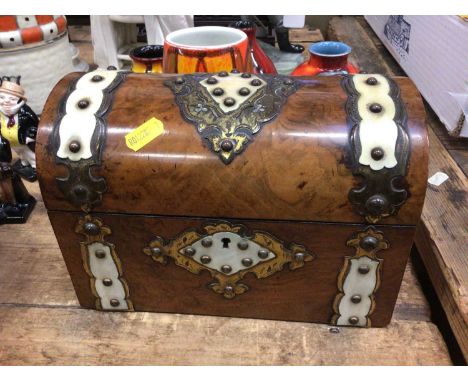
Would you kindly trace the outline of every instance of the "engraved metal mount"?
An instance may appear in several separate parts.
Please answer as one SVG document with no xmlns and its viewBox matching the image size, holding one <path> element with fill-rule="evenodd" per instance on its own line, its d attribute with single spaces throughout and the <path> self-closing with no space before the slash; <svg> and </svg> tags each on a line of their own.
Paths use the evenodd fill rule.
<svg viewBox="0 0 468 382">
<path fill-rule="evenodd" d="M 346 245 L 350 247 L 354 247 L 356 251 L 354 256 L 345 257 L 344 264 L 338 276 L 338 287 L 339 293 L 335 298 L 333 304 L 334 314 L 330 322 L 335 325 L 360 326 L 371 327 L 371 321 L 369 317 L 375 309 L 375 300 L 374 296 L 380 285 L 381 275 L 380 276 L 383 260 L 377 257 L 377 251 L 388 249 L 389 245 L 388 241 L 384 239 L 382 232 L 376 230 L 373 226 L 369 226 L 363 231 L 356 233 L 347 241 Z"/>
<path fill-rule="evenodd" d="M 106 114 L 111 110 L 114 92 L 125 79 L 126 73 L 114 71 L 97 70 L 86 74 L 72 82 L 60 104 L 49 146 L 53 151 L 56 163 L 65 166 L 68 171 L 68 176 L 56 179 L 59 188 L 69 202 L 87 213 L 102 200 L 102 195 L 106 190 L 106 183 L 104 177 L 98 177 L 92 174 L 92 168 L 101 165 L 101 159 L 106 137 Z"/>
<path fill-rule="evenodd" d="M 103 224 L 101 220 L 86 214 L 84 217 L 80 218 L 74 232 L 85 235 L 85 241 L 80 242 L 81 251 L 84 267 L 86 272 L 90 278 L 90 285 L 92 292 L 96 299 L 95 305 L 97 310 L 106 310 L 133 311 L 133 305 L 129 297 L 129 292 L 128 285 L 122 274 L 122 266 L 113 244 L 105 240 L 104 236 L 111 234 L 111 229 Z"/>
<path fill-rule="evenodd" d="M 262 126 L 276 118 L 279 114 L 282 106 L 293 93 L 299 88 L 300 84 L 297 80 L 284 76 L 274 76 L 239 73 L 235 71 L 230 73 L 221 72 L 217 74 L 186 75 L 165 81 L 165 85 L 171 88 L 176 97 L 176 102 L 184 119 L 196 126 L 197 131 L 213 152 L 217 154 L 224 164 L 230 164 L 236 156 L 242 153 L 253 139 L 255 134 L 261 130 Z"/>
<path fill-rule="evenodd" d="M 192 229 L 186 231 L 169 242 L 160 237 L 153 240 L 143 251 L 155 261 L 162 264 L 167 264 L 169 258 L 172 258 L 175 264 L 195 274 L 199 274 L 202 270 L 207 270 L 215 280 L 208 285 L 209 288 L 228 299 L 244 293 L 250 288 L 246 285 L 240 282 L 247 273 L 254 273 L 258 279 L 264 278 L 282 270 L 285 265 L 289 263 L 289 269 L 293 270 L 304 266 L 306 262 L 313 260 L 315 256 L 306 250 L 304 246 L 293 243 L 286 245 L 268 233 L 260 231 L 248 232 L 244 225 L 233 225 L 227 222 L 220 222 L 205 225 L 202 232 Z"/>
<path fill-rule="evenodd" d="M 410 143 L 407 128 L 407 116 L 405 107 L 400 95 L 400 90 L 394 81 L 381 75 L 361 75 L 345 76 L 341 83 L 348 96 L 346 107 L 348 122 L 350 129 L 350 158 L 353 175 L 361 177 L 363 181 L 359 186 L 351 189 L 348 195 L 350 201 L 358 213 L 371 223 L 376 223 L 383 218 L 396 214 L 401 206 L 406 200 L 408 195 L 405 179 L 410 155 Z M 358 83 L 362 93 L 356 89 Z M 392 117 L 387 118 L 390 112 Z"/>
</svg>

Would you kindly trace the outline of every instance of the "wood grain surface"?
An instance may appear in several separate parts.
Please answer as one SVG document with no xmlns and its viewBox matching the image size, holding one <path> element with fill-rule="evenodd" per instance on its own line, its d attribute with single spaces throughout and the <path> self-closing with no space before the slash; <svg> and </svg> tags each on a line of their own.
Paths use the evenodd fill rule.
<svg viewBox="0 0 468 382">
<path fill-rule="evenodd" d="M 247 319 L 151 313 L 107 313 L 84 309 L 80 307 L 45 210 L 43 203 L 39 201 L 28 222 L 24 225 L 2 226 L 0 230 L 0 338 L 0 365 L 147 365 L 198 364 L 265 365 L 357 365 L 361 364 L 436 365 L 447 365 L 451 363 L 446 346 L 436 326 L 430 322 L 429 307 L 410 264 L 406 270 L 391 324 L 385 328 L 374 329 L 340 328 L 337 334 L 326 325 Z M 36 183 L 28 186 L 29 191 L 40 200 L 39 188 Z"/>
</svg>

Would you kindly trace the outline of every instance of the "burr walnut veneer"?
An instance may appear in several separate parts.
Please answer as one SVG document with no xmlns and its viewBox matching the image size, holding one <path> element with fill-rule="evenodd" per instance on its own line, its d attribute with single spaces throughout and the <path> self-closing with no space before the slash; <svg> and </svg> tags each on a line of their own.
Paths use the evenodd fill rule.
<svg viewBox="0 0 468 382">
<path fill-rule="evenodd" d="M 246 74 L 237 72 L 178 76 L 134 74 L 99 70 L 83 75 L 74 72 L 60 81 L 51 94 L 43 111 L 36 147 L 39 179 L 44 201 L 81 305 L 102 310 L 171 312 L 316 322 L 357 326 L 383 326 L 389 324 L 421 211 L 426 187 L 428 151 L 424 110 L 419 93 L 409 79 L 367 75 L 302 78 Z M 141 148 L 132 147 L 132 140 L 145 143 Z"/>
</svg>

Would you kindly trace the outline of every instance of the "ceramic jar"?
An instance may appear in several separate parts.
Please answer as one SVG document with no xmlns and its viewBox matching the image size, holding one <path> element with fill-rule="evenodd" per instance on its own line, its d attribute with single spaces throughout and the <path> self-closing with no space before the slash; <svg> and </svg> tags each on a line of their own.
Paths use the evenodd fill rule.
<svg viewBox="0 0 468 382">
<path fill-rule="evenodd" d="M 163 72 L 168 73 L 185 73 L 231 71 L 235 69 L 243 72 L 247 50 L 248 40 L 246 34 L 240 30 L 232 28 L 215 26 L 203 26 L 205 27 L 188 28 L 175 31 L 167 35 L 164 44 Z"/>
<path fill-rule="evenodd" d="M 304 76 L 327 75 L 345 74 L 349 73 L 353 74 L 358 73 L 358 69 L 348 62 L 348 56 L 351 51 L 351 47 L 341 42 L 329 41 L 324 41 L 313 44 L 309 46 L 310 59 L 299 66 L 290 74 L 294 76 Z"/>
<path fill-rule="evenodd" d="M 232 27 L 239 29 L 246 33 L 248 37 L 248 45 L 246 61 L 245 66 L 245 71 L 248 72 L 258 74 L 278 74 L 275 66 L 271 60 L 265 53 L 260 46 L 256 38 L 256 27 L 254 23 L 250 21 L 245 21 L 241 20 L 243 21 L 238 21 L 232 24 Z"/>
<path fill-rule="evenodd" d="M 163 73 L 163 55 L 164 47 L 161 45 L 146 45 L 133 49 L 130 53 L 130 57 L 132 60 L 132 71 L 135 73 Z"/>
</svg>

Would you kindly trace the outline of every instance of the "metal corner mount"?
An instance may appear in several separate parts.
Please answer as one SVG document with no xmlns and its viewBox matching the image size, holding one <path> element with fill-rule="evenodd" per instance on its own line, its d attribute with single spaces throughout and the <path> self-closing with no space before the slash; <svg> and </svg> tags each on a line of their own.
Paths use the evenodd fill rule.
<svg viewBox="0 0 468 382">
<path fill-rule="evenodd" d="M 225 164 L 231 163 L 237 155 L 241 154 L 265 124 L 274 120 L 279 114 L 282 106 L 287 100 L 300 86 L 300 82 L 292 78 L 284 76 L 275 76 L 240 73 L 235 70 L 230 73 L 222 72 L 216 74 L 186 75 L 165 81 L 165 85 L 169 87 L 173 92 L 182 115 L 185 120 L 195 125 L 197 131 L 210 148 L 221 160 Z"/>
</svg>

